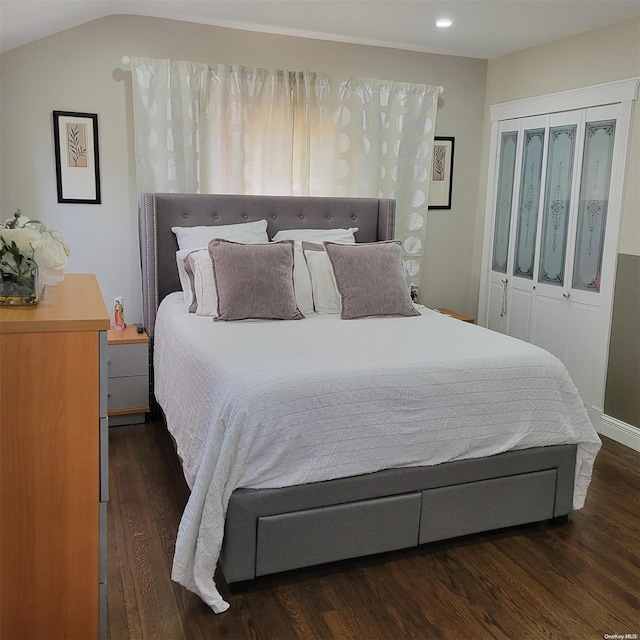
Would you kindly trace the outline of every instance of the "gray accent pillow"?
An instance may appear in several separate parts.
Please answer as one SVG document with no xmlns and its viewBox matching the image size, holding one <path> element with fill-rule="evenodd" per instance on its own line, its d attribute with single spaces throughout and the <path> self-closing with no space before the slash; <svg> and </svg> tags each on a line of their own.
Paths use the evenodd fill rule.
<svg viewBox="0 0 640 640">
<path fill-rule="evenodd" d="M 399 241 L 380 242 L 349 245 L 325 242 L 323 244 L 332 266 L 337 289 L 341 299 L 341 319 L 352 319 L 373 316 L 419 316 L 419 312 L 413 306 L 410 295 L 410 289 L 406 281 L 402 256 L 402 248 Z"/>
<path fill-rule="evenodd" d="M 209 243 L 208 249 L 212 262 L 217 294 L 218 316 L 215 320 L 271 319 L 295 320 L 305 318 L 297 307 L 293 282 L 294 242 L 290 240 L 275 243 L 243 244 L 215 238 Z"/>
</svg>

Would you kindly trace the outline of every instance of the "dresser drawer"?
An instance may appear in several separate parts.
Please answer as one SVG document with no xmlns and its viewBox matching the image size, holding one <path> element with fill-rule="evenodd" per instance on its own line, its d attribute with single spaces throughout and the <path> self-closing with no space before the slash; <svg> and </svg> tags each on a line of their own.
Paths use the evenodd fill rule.
<svg viewBox="0 0 640 640">
<path fill-rule="evenodd" d="M 108 350 L 108 377 L 114 377 L 129 376 L 148 375 L 148 344 L 144 343 L 138 344 L 129 344 L 109 345 Z"/>
<path fill-rule="evenodd" d="M 147 409 L 149 405 L 149 396 L 148 375 L 142 376 L 132 376 L 121 378 L 109 378 L 108 411 L 121 411 L 127 409 Z"/>
</svg>

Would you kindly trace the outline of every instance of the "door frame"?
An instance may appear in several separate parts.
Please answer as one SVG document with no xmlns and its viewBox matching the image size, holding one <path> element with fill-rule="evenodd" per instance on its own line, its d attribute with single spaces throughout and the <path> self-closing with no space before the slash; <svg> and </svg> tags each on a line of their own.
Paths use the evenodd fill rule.
<svg viewBox="0 0 640 640">
<path fill-rule="evenodd" d="M 616 150 L 614 161 L 625 170 L 628 158 L 631 121 L 633 103 L 637 98 L 640 78 L 631 78 L 592 86 L 491 105 L 490 110 L 491 132 L 485 210 L 481 275 L 477 318 L 480 325 L 487 326 L 491 267 L 492 239 L 495 211 L 495 186 L 498 155 L 500 148 L 499 129 L 502 121 L 615 104 L 620 104 L 620 117 L 616 125 Z M 596 355 L 597 370 L 594 378 L 596 386 L 593 395 L 594 402 L 587 409 L 596 429 L 600 431 L 601 418 L 604 411 L 604 403 L 615 280 L 615 263 L 612 268 L 603 268 L 600 296 L 601 320 L 594 339 L 598 345 Z M 612 257 L 614 264 L 618 252 L 621 216 L 627 170 L 612 172 L 607 227 L 614 232 L 607 233 L 605 239 L 604 254 Z"/>
</svg>

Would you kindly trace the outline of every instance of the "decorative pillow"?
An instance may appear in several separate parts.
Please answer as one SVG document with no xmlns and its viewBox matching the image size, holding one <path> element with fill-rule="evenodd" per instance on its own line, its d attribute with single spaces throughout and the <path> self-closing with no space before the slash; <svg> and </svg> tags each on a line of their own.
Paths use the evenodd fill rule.
<svg viewBox="0 0 640 640">
<path fill-rule="evenodd" d="M 290 241 L 260 244 L 241 244 L 216 238 L 209 243 L 208 249 L 213 265 L 213 271 L 217 293 L 217 306 L 218 316 L 215 320 L 273 319 L 294 320 L 305 318 L 296 305 L 293 277 L 294 243 Z"/>
<path fill-rule="evenodd" d="M 399 241 L 347 245 L 328 242 L 323 243 L 331 264 L 336 284 L 341 301 L 341 318 L 350 319 L 373 316 L 419 316 L 419 312 L 413 306 L 404 270 L 401 245 Z"/>
<path fill-rule="evenodd" d="M 273 241 L 292 240 L 299 242 L 305 241 L 319 243 L 326 241 L 350 243 L 355 243 L 355 239 L 354 235 L 359 228 L 339 229 L 291 229 L 278 231 L 273 237 Z"/>
<path fill-rule="evenodd" d="M 267 219 L 256 221 L 229 225 L 182 227 L 171 227 L 177 238 L 179 249 L 205 249 L 213 238 L 221 238 L 237 242 L 248 243 L 268 243 L 267 226 Z"/>
</svg>

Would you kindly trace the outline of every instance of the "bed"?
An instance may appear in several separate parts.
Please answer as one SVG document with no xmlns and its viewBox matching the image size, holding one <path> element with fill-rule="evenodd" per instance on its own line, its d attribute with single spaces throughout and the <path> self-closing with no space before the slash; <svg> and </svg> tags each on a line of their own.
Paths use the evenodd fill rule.
<svg viewBox="0 0 640 640">
<path fill-rule="evenodd" d="M 311 313 L 304 320 L 221 322 L 187 313 L 176 265 L 176 239 L 170 228 L 237 224 L 267 219 L 269 237 L 282 230 L 356 228 L 357 243 L 381 242 L 393 237 L 395 204 L 387 199 L 183 194 L 142 194 L 140 204 L 140 231 L 143 277 L 144 320 L 153 348 L 155 395 L 175 443 L 191 493 L 178 533 L 172 578 L 199 595 L 217 614 L 228 608 L 212 578 L 218 561 L 228 584 L 282 571 L 399 549 L 484 531 L 545 520 L 563 520 L 583 505 L 600 442 L 566 369 L 551 355 L 531 345 L 421 308 L 416 317 L 348 320 Z"/>
</svg>

